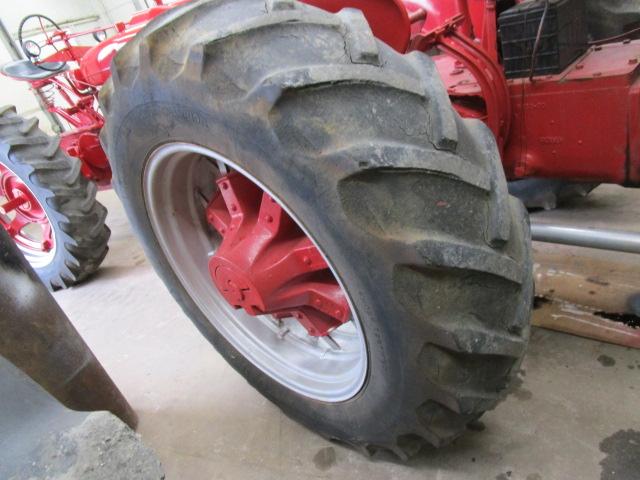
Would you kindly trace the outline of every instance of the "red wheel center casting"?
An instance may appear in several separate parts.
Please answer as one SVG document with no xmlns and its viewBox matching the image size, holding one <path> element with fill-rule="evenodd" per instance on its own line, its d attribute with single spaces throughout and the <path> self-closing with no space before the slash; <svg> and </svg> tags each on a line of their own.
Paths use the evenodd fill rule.
<svg viewBox="0 0 640 480">
<path fill-rule="evenodd" d="M 324 336 L 350 319 L 350 309 L 345 295 L 328 265 L 317 248 L 279 204 L 250 180 L 236 171 L 217 179 L 218 191 L 207 207 L 207 221 L 222 235 L 222 241 L 214 256 L 209 260 L 209 269 L 213 282 L 226 301 L 236 309 L 243 309 L 252 316 L 271 315 L 278 319 L 292 317 L 297 319 L 312 336 Z"/>
<path fill-rule="evenodd" d="M 4 165 L 0 164 L 0 196 L 5 198 L 0 203 L 0 225 L 5 229 L 19 246 L 38 252 L 48 252 L 54 247 L 53 231 L 46 214 L 41 205 L 23 181 Z M 42 239 L 36 239 L 24 233 L 23 229 L 30 224 L 39 224 L 42 229 Z"/>
</svg>

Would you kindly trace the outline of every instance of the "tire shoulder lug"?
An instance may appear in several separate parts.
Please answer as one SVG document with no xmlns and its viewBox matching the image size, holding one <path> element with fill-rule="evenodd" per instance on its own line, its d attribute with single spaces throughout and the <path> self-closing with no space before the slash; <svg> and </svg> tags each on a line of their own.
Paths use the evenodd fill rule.
<svg viewBox="0 0 640 480">
<path fill-rule="evenodd" d="M 361 64 L 380 65 L 379 51 L 378 44 L 362 11 L 354 9 L 343 9 L 337 15 L 342 19 L 345 31 L 344 36 L 350 58 L 353 63 Z"/>
</svg>

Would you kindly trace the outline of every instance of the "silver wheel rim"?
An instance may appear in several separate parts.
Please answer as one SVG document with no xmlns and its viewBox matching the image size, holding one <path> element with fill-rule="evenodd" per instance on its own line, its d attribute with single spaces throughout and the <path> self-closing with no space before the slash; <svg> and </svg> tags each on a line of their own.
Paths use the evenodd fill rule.
<svg viewBox="0 0 640 480">
<path fill-rule="evenodd" d="M 277 195 L 234 162 L 211 150 L 196 145 L 184 143 L 169 143 L 159 147 L 151 153 L 144 168 L 143 191 L 147 212 L 156 238 L 166 258 L 182 285 L 207 319 L 238 351 L 260 370 L 279 383 L 304 396 L 327 402 L 338 402 L 350 399 L 360 391 L 365 381 L 367 372 L 367 353 L 364 335 L 351 300 L 331 261 L 299 219 Z M 311 338 L 302 326 L 292 318 L 278 321 L 269 316 L 252 317 L 242 310 L 234 310 L 218 292 L 211 279 L 208 269 L 208 259 L 215 251 L 221 240 L 217 233 L 206 224 L 204 210 L 207 199 L 211 199 L 216 190 L 215 177 L 231 168 L 246 176 L 278 202 L 312 240 L 321 252 L 346 295 L 351 309 L 351 320 L 332 332 L 329 338 Z"/>
<path fill-rule="evenodd" d="M 33 239 L 31 236 L 21 235 L 21 242 L 28 244 L 34 244 L 33 248 L 29 248 L 28 245 L 24 245 L 21 243 L 16 243 L 16 244 L 23 254 L 28 263 L 35 269 L 40 269 L 45 267 L 52 263 L 52 262 L 55 257 L 57 249 L 57 244 L 55 231 L 52 227 L 52 235 L 53 247 L 47 251 L 41 251 L 37 250 L 38 241 Z M 47 217 L 47 221 L 49 221 L 48 216 Z"/>
</svg>

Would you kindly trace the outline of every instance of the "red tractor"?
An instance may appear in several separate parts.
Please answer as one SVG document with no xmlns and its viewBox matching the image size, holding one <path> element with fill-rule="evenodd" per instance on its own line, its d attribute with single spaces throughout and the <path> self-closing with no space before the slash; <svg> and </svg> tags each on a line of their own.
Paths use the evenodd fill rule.
<svg viewBox="0 0 640 480">
<path fill-rule="evenodd" d="M 22 20 L 18 33 L 19 43 L 26 58 L 2 66 L 2 74 L 28 83 L 46 107 L 66 128 L 58 138 L 50 138 L 40 130 L 35 119 L 27 120 L 17 115 L 14 107 L 7 106 L 0 109 L 0 225 L 5 228 L 47 286 L 52 289 L 64 288 L 81 281 L 98 269 L 107 252 L 110 232 L 104 223 L 107 211 L 96 200 L 96 189 L 109 187 L 111 183 L 111 168 L 98 138 L 105 122 L 96 101 L 99 89 L 110 76 L 109 65 L 114 54 L 151 19 L 167 10 L 167 6 L 157 6 L 134 16 L 129 22 L 75 33 L 65 32 L 52 20 L 42 15 L 29 15 Z M 78 46 L 77 41 L 92 35 L 99 43 L 93 46 Z M 115 32 L 110 38 L 106 39 L 107 32 Z"/>
<path fill-rule="evenodd" d="M 507 180 L 553 178 L 535 188 L 607 182 L 636 186 L 640 183 L 640 44 L 633 14 L 618 31 L 592 14 L 609 2 L 485 0 L 213 0 L 155 7 L 119 28 L 119 34 L 91 49 L 75 52 L 71 45 L 43 59 L 35 47 L 22 44 L 33 62 L 19 64 L 56 86 L 61 74 L 41 74 L 42 66 L 66 61 L 75 67 L 62 75 L 80 99 L 86 91 L 92 100 L 71 100 L 71 116 L 85 108 L 97 115 L 95 100 L 99 86 L 102 116 L 89 129 L 69 134 L 67 153 L 80 159 L 87 175 L 113 170 L 116 189 L 155 269 L 201 332 L 247 380 L 289 415 L 326 436 L 370 452 L 386 448 L 405 458 L 427 443 L 438 446 L 451 442 L 473 421 L 500 401 L 518 370 L 527 343 L 533 290 L 530 238 L 526 209 L 508 193 Z M 95 135 L 99 133 L 110 164 L 105 163 Z"/>
</svg>

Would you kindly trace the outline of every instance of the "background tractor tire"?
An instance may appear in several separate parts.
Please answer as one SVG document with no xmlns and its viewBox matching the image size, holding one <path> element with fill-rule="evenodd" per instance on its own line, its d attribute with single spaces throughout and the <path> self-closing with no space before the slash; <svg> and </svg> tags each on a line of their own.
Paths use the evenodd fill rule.
<svg viewBox="0 0 640 480">
<path fill-rule="evenodd" d="M 69 287 L 82 281 L 97 270 L 107 253 L 110 232 L 104 223 L 107 211 L 96 199 L 96 185 L 81 176 L 80 161 L 64 154 L 59 148 L 59 139 L 49 137 L 40 130 L 36 119 L 25 119 L 17 115 L 14 106 L 0 107 L 0 166 L 4 167 L 3 183 L 10 176 L 15 176 L 26 186 L 44 212 L 53 232 L 53 248 L 47 253 L 41 255 L 17 243 L 45 285 L 53 290 Z M 10 195 L 2 189 L 0 193 Z"/>
<path fill-rule="evenodd" d="M 518 370 L 527 344 L 533 293 L 528 218 L 520 201 L 510 198 L 494 139 L 483 123 L 462 119 L 454 112 L 432 61 L 420 52 L 402 56 L 375 39 L 361 11 L 345 10 L 335 15 L 291 0 L 220 0 L 188 4 L 157 18 L 119 52 L 112 65 L 112 78 L 100 95 L 107 122 L 102 137 L 114 169 L 116 189 L 152 263 L 177 301 L 203 334 L 238 372 L 287 414 L 327 438 L 339 440 L 369 452 L 387 448 L 405 459 L 426 443 L 443 446 L 462 433 L 467 424 L 498 404 Z M 362 323 L 368 351 L 368 371 L 365 384 L 352 398 L 334 403 L 315 400 L 288 389 L 252 364 L 213 326 L 171 266 L 152 227 L 143 187 L 150 153 L 171 141 L 200 145 L 232 160 L 275 193 L 301 221 L 332 263 Z M 195 227 L 168 210 L 178 229 Z"/>
</svg>

